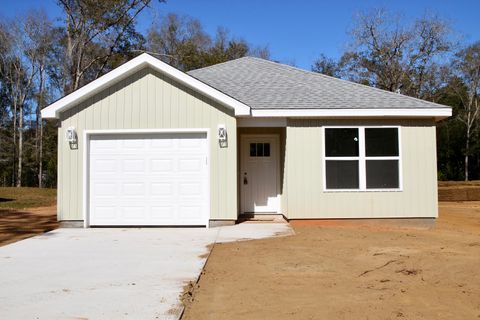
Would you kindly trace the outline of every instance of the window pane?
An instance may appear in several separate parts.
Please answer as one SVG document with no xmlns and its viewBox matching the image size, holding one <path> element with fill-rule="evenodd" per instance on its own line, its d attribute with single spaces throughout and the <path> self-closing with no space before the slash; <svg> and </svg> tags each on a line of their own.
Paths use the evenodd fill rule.
<svg viewBox="0 0 480 320">
<path fill-rule="evenodd" d="M 327 157 L 357 156 L 359 155 L 358 138 L 358 128 L 338 128 L 333 129 L 328 127 L 325 131 L 325 148 Z"/>
<path fill-rule="evenodd" d="M 333 160 L 326 160 L 326 179 L 327 189 L 359 189 L 359 162 L 355 160 L 351 161 Z"/>
<path fill-rule="evenodd" d="M 257 143 L 257 155 L 258 157 L 262 157 L 264 156 L 264 152 L 263 143 Z"/>
<path fill-rule="evenodd" d="M 250 143 L 250 157 L 255 157 L 256 155 L 256 143 Z"/>
<path fill-rule="evenodd" d="M 270 157 L 270 145 L 269 143 L 265 143 L 264 146 L 264 156 L 266 157 Z"/>
<path fill-rule="evenodd" d="M 378 156 L 399 156 L 398 135 L 398 128 L 365 128 L 365 135 L 366 155 L 367 157 Z"/>
<path fill-rule="evenodd" d="M 366 160 L 366 183 L 368 189 L 376 189 L 395 188 L 399 188 L 399 167 L 398 160 Z"/>
</svg>

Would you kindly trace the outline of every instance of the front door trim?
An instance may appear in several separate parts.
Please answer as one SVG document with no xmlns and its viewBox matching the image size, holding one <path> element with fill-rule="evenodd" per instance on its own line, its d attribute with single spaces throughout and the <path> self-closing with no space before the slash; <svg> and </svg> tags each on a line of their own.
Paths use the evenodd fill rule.
<svg viewBox="0 0 480 320">
<path fill-rule="evenodd" d="M 243 183 L 243 174 L 245 167 L 244 158 L 246 150 L 244 150 L 244 143 L 247 138 L 273 138 L 276 144 L 276 150 L 274 151 L 276 154 L 276 159 L 275 163 L 276 167 L 276 189 L 278 200 L 278 206 L 277 211 L 269 212 L 252 212 L 258 214 L 281 213 L 281 206 L 280 183 L 280 134 L 260 134 L 246 133 L 240 135 L 240 143 L 239 147 L 240 151 L 240 171 L 238 177 L 239 181 L 240 195 L 240 214 L 250 213 L 244 211 L 244 206 L 243 201 L 245 196 L 242 185 Z"/>
</svg>

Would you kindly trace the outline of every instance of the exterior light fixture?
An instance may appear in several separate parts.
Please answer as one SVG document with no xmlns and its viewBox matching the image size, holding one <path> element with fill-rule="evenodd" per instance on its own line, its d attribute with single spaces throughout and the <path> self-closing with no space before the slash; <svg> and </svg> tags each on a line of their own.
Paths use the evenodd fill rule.
<svg viewBox="0 0 480 320">
<path fill-rule="evenodd" d="M 228 141 L 227 130 L 225 126 L 226 125 L 219 125 L 218 128 L 218 134 L 219 146 L 222 148 L 226 148 L 228 145 Z"/>
<path fill-rule="evenodd" d="M 77 142 L 77 134 L 74 127 L 68 127 L 65 133 L 65 137 L 68 143 L 72 144 L 76 144 Z"/>
</svg>

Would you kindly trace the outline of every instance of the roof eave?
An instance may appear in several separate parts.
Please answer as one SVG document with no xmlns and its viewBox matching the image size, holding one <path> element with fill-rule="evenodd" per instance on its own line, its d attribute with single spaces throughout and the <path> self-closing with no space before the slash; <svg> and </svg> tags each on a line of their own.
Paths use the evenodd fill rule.
<svg viewBox="0 0 480 320">
<path fill-rule="evenodd" d="M 387 108 L 365 109 L 352 108 L 332 109 L 252 109 L 251 113 L 253 117 L 280 117 L 331 118 L 433 118 L 437 121 L 450 117 L 452 114 L 452 109 L 447 107 L 443 107 L 439 108 Z"/>
</svg>

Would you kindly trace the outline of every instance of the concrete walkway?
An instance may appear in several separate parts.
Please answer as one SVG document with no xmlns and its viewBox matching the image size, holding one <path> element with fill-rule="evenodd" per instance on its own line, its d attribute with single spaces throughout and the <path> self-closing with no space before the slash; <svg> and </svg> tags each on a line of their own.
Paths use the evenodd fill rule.
<svg viewBox="0 0 480 320">
<path fill-rule="evenodd" d="M 209 245 L 215 242 L 225 242 L 293 234 L 293 230 L 286 223 L 274 223 L 252 224 L 246 223 L 233 226 L 207 229 L 187 228 L 71 229 L 59 229 L 46 234 L 5 246 L 0 248 L 0 319 L 177 319 L 181 313 L 182 307 L 179 297 L 188 281 L 196 281 L 206 261 Z"/>
</svg>

